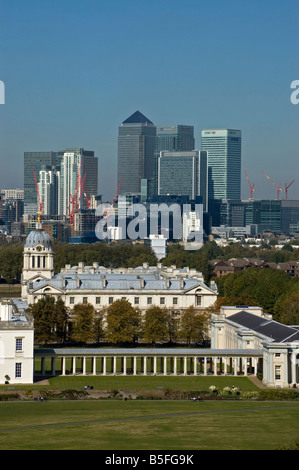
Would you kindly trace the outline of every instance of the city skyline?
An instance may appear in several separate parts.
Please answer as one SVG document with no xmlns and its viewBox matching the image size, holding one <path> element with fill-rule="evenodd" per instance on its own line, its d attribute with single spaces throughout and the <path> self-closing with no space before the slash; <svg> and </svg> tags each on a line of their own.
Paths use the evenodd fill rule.
<svg viewBox="0 0 299 470">
<path fill-rule="evenodd" d="M 195 149 L 201 151 L 200 134 L 203 129 L 233 128 L 242 130 L 242 199 L 249 199 L 250 191 L 245 175 L 245 169 L 255 187 L 254 199 L 276 199 L 276 188 L 265 178 L 264 171 L 278 184 L 284 184 L 294 180 L 299 170 L 298 151 L 298 107 L 290 102 L 291 82 L 299 78 L 297 29 L 298 3 L 291 0 L 279 5 L 254 1 L 246 5 L 234 1 L 222 2 L 217 0 L 210 6 L 202 2 L 189 0 L 182 5 L 177 0 L 159 2 L 154 0 L 148 7 L 131 0 L 124 2 L 115 0 L 113 5 L 91 0 L 84 3 L 73 1 L 39 3 L 33 0 L 23 3 L 17 0 L 12 3 L 1 4 L 1 38 L 3 46 L 0 52 L 0 78 L 5 84 L 5 104 L 0 106 L 0 157 L 1 161 L 0 188 L 23 187 L 23 153 L 71 147 L 91 148 L 99 158 L 99 191 L 105 199 L 112 199 L 117 187 L 117 131 L 120 123 L 138 109 L 156 125 L 194 125 Z M 299 179 L 290 188 L 289 199 L 299 199 Z M 78 23 L 83 28 L 84 34 L 77 34 Z"/>
</svg>

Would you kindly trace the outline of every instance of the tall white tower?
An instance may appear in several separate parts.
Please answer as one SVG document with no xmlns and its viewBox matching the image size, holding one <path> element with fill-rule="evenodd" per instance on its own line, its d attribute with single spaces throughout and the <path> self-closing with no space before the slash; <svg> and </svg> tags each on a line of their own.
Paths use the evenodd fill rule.
<svg viewBox="0 0 299 470">
<path fill-rule="evenodd" d="M 27 299 L 27 287 L 28 283 L 44 279 L 51 279 L 54 275 L 54 254 L 51 239 L 48 233 L 43 230 L 40 223 L 37 223 L 36 229 L 29 233 L 25 243 L 23 259 L 22 282 L 22 298 Z"/>
</svg>

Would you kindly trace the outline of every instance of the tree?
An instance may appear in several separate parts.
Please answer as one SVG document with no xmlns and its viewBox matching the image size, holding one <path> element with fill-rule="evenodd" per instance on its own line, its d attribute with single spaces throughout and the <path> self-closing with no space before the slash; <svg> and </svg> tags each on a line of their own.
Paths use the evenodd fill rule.
<svg viewBox="0 0 299 470">
<path fill-rule="evenodd" d="M 289 325 L 299 325 L 299 292 L 293 292 L 284 295 L 278 300 L 275 306 L 275 312 L 280 322 Z"/>
<path fill-rule="evenodd" d="M 54 298 L 50 296 L 45 296 L 36 303 L 29 306 L 28 311 L 34 317 L 34 328 L 35 342 L 47 344 L 51 342 L 56 342 L 61 339 L 62 331 L 66 321 L 66 312 L 63 301 L 59 299 L 56 303 Z"/>
<path fill-rule="evenodd" d="M 54 309 L 55 328 L 55 334 L 57 341 L 64 343 L 66 339 L 67 330 L 68 314 L 64 301 L 60 298 L 58 298 L 55 304 Z"/>
<path fill-rule="evenodd" d="M 169 339 L 168 322 L 169 319 L 167 309 L 163 309 L 157 306 L 152 306 L 145 312 L 145 319 L 143 325 L 143 340 L 147 343 L 156 344 L 154 343 L 164 342 Z"/>
<path fill-rule="evenodd" d="M 128 300 L 117 300 L 107 308 L 106 317 L 106 339 L 110 342 L 114 343 L 135 342 L 138 338 L 140 334 L 141 322 L 141 312 L 139 308 L 134 308 Z"/>
<path fill-rule="evenodd" d="M 206 312 L 200 312 L 196 310 L 192 305 L 189 308 L 182 312 L 181 317 L 179 334 L 181 339 L 183 339 L 189 346 L 191 342 L 202 340 L 206 337 L 208 331 L 210 315 Z"/>
<path fill-rule="evenodd" d="M 99 343 L 101 339 L 102 339 L 105 337 L 104 326 L 103 327 L 104 321 L 104 312 L 95 312 L 94 317 L 93 329 L 94 333 L 94 338 L 95 342 Z"/>
<path fill-rule="evenodd" d="M 77 342 L 83 343 L 87 343 L 94 340 L 94 332 L 93 328 L 94 320 L 94 308 L 91 304 L 87 303 L 81 303 L 75 305 L 73 311 L 73 317 L 72 326 L 71 339 Z"/>
</svg>

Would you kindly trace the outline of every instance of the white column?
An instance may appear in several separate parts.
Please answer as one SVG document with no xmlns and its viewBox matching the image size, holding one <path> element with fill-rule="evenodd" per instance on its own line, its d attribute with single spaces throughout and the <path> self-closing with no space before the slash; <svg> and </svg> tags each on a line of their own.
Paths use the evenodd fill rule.
<svg viewBox="0 0 299 470">
<path fill-rule="evenodd" d="M 62 374 L 64 377 L 65 373 L 65 365 L 66 359 L 63 355 L 62 360 Z"/>
<path fill-rule="evenodd" d="M 184 360 L 184 374 L 186 377 L 187 373 L 187 358 L 185 355 Z"/>
<path fill-rule="evenodd" d="M 165 356 L 164 359 L 164 375 L 167 375 L 167 356 Z"/>
<path fill-rule="evenodd" d="M 238 358 L 235 357 L 234 360 L 234 374 L 236 377 L 238 370 L 238 366 L 237 368 L 238 364 Z"/>
<path fill-rule="evenodd" d="M 177 357 L 174 357 L 173 359 L 174 361 L 173 366 L 173 370 L 175 377 L 177 374 Z"/>
<path fill-rule="evenodd" d="M 127 358 L 125 355 L 123 358 L 123 375 L 127 375 Z"/>
<path fill-rule="evenodd" d="M 243 361 L 244 367 L 244 375 L 246 376 L 248 375 L 247 370 L 247 363 L 248 359 L 246 356 Z"/>
<path fill-rule="evenodd" d="M 207 357 L 204 357 L 204 376 L 208 375 L 207 374 Z"/>
<path fill-rule="evenodd" d="M 147 375 L 147 359 L 146 355 L 143 359 L 143 374 L 146 375 Z"/>
<path fill-rule="evenodd" d="M 93 359 L 93 375 L 96 375 L 96 356 L 94 356 Z"/>
<path fill-rule="evenodd" d="M 84 355 L 83 360 L 83 374 L 85 377 L 86 373 L 86 358 Z"/>
<path fill-rule="evenodd" d="M 224 374 L 226 377 L 227 373 L 227 358 L 225 357 L 223 358 L 224 366 Z"/>
<path fill-rule="evenodd" d="M 195 357 L 193 358 L 194 364 L 193 363 L 194 366 L 194 375 L 197 375 L 197 357 Z"/>
<path fill-rule="evenodd" d="M 154 375 L 158 374 L 157 373 L 157 358 L 158 357 L 154 356 Z"/>
<path fill-rule="evenodd" d="M 137 360 L 136 356 L 134 356 L 133 361 L 133 375 L 137 375 Z"/>
<path fill-rule="evenodd" d="M 113 375 L 116 375 L 117 367 L 117 356 L 114 356 L 113 359 Z"/>
<path fill-rule="evenodd" d="M 103 358 L 103 375 L 105 376 L 107 373 L 107 369 L 106 371 L 107 367 L 107 358 L 105 355 Z"/>
<path fill-rule="evenodd" d="M 214 375 L 217 375 L 217 358 L 213 358 L 213 365 L 214 371 Z"/>
<path fill-rule="evenodd" d="M 73 372 L 72 372 L 74 376 L 76 373 L 76 357 L 73 357 L 72 362 L 73 360 L 72 368 L 73 366 Z"/>
</svg>

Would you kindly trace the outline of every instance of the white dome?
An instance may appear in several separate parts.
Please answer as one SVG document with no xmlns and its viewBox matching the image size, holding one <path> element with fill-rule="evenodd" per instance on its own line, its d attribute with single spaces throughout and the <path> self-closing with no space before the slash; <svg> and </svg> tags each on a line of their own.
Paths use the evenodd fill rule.
<svg viewBox="0 0 299 470">
<path fill-rule="evenodd" d="M 52 249 L 52 244 L 51 239 L 48 233 L 40 229 L 33 230 L 35 231 L 30 232 L 26 239 L 25 248 L 34 248 L 37 246 L 41 246 L 44 248 L 48 249 Z"/>
</svg>

